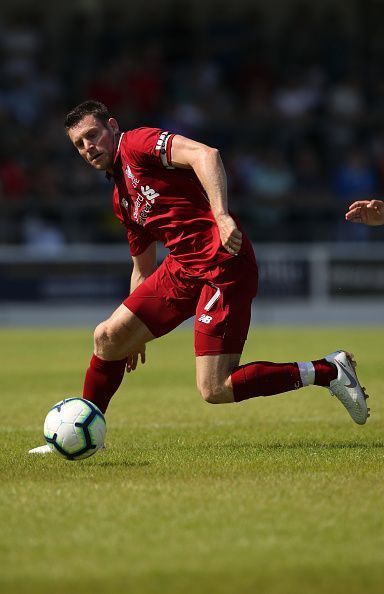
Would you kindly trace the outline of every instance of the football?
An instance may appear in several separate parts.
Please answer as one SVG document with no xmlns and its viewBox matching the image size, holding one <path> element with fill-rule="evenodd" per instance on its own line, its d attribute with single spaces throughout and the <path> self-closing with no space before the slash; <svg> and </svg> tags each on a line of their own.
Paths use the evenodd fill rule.
<svg viewBox="0 0 384 594">
<path fill-rule="evenodd" d="M 44 426 L 44 436 L 47 443 L 55 453 L 69 460 L 80 460 L 91 456 L 97 452 L 104 444 L 104 440 L 106 432 L 106 425 L 104 415 L 95 404 L 85 399 L 79 398 L 69 398 L 61 401 L 54 405 L 49 411 L 45 419 Z"/>
</svg>

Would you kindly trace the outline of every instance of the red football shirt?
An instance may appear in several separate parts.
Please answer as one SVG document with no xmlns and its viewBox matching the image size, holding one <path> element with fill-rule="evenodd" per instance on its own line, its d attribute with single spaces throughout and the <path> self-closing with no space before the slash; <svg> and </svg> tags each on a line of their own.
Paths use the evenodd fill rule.
<svg viewBox="0 0 384 594">
<path fill-rule="evenodd" d="M 205 269 L 232 257 L 221 244 L 218 228 L 211 210 L 208 198 L 193 170 L 172 167 L 171 158 L 171 146 L 174 135 L 160 129 L 146 127 L 128 131 L 122 134 L 115 157 L 114 176 L 115 185 L 113 197 L 113 203 L 115 214 L 126 227 L 132 256 L 140 255 L 153 241 L 161 241 L 180 264 L 195 271 Z M 252 250 L 248 240 L 243 236 L 242 251 Z"/>
</svg>

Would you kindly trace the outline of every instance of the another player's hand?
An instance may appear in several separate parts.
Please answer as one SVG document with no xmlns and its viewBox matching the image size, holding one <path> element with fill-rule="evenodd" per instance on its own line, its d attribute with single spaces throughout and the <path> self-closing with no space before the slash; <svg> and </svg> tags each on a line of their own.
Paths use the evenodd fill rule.
<svg viewBox="0 0 384 594">
<path fill-rule="evenodd" d="M 230 215 L 226 214 L 222 214 L 216 219 L 219 230 L 222 245 L 229 253 L 233 255 L 237 255 L 241 249 L 242 241 L 242 233 L 237 227 L 236 223 Z"/>
<path fill-rule="evenodd" d="M 145 352 L 146 348 L 145 344 L 136 350 L 129 353 L 128 356 L 126 366 L 126 372 L 129 373 L 135 370 L 137 366 L 139 358 L 140 356 L 140 360 L 142 364 L 144 364 L 146 359 Z"/>
<path fill-rule="evenodd" d="M 380 200 L 365 200 L 361 201 L 357 201 L 350 205 L 348 211 L 345 216 L 346 220 L 351 222 L 360 223 L 372 226 L 384 225 L 384 202 Z"/>
</svg>

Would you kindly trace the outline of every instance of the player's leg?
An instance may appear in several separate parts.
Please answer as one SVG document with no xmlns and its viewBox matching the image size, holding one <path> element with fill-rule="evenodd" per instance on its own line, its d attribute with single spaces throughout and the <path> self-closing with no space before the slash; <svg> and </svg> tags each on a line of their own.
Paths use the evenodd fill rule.
<svg viewBox="0 0 384 594">
<path fill-rule="evenodd" d="M 265 361 L 258 361 L 239 366 L 240 354 L 225 354 L 197 356 L 196 361 L 197 386 L 204 399 L 208 402 L 216 404 L 220 403 L 239 402 L 243 400 L 256 397 L 273 395 L 298 389 L 306 385 L 313 384 L 329 387 L 331 381 L 337 377 L 337 371 L 334 365 L 328 361 L 322 360 L 305 363 L 277 363 Z"/>
<path fill-rule="evenodd" d="M 142 320 L 137 317 L 124 303 L 113 312 L 109 319 L 100 323 L 96 328 L 94 334 L 94 351 L 97 356 L 106 360 L 112 361 L 121 359 L 126 357 L 128 353 L 138 348 L 142 345 L 154 339 L 155 337 Z"/>
<path fill-rule="evenodd" d="M 94 352 L 85 375 L 83 397 L 95 403 L 101 411 L 105 412 L 110 400 L 121 384 L 126 367 L 128 354 L 140 348 L 155 337 L 141 320 L 122 303 L 108 320 L 104 321 L 96 327 L 94 334 Z"/>
<path fill-rule="evenodd" d="M 244 291 L 245 284 L 231 286 L 227 279 L 226 283 L 204 286 L 198 305 L 195 326 L 195 346 L 198 389 L 206 401 L 212 403 L 238 402 L 251 398 L 279 394 L 304 387 L 312 384 L 326 387 L 340 400 L 356 423 L 364 424 L 368 416 L 364 390 L 360 385 L 355 372 L 352 357 L 344 351 L 338 351 L 321 359 L 305 362 L 293 362 L 277 363 L 266 361 L 256 361 L 239 366 L 240 357 L 247 334 L 250 321 L 252 293 Z"/>
<path fill-rule="evenodd" d="M 155 337 L 143 322 L 123 304 L 107 320 L 98 325 L 94 333 L 94 352 L 85 375 L 83 397 L 92 402 L 104 413 L 111 399 L 121 384 L 124 374 L 129 353 Z M 28 451 L 32 454 L 48 454 L 53 451 L 49 445 L 43 445 Z"/>
<path fill-rule="evenodd" d="M 238 367 L 240 359 L 240 354 L 223 354 L 219 355 L 196 356 L 196 382 L 198 390 L 206 402 L 217 404 L 229 403 L 234 402 L 234 398 L 232 386 L 230 379 L 233 371 Z"/>
<path fill-rule="evenodd" d="M 93 402 L 104 412 L 121 383 L 125 372 L 128 354 L 154 338 L 164 335 L 193 315 L 198 297 L 198 287 L 189 281 L 185 282 L 179 270 L 180 266 L 173 262 L 171 258 L 166 258 L 153 275 L 145 280 L 108 319 L 97 326 L 94 335 L 94 353 L 85 377 L 83 396 Z M 33 454 L 42 454 L 51 453 L 50 446 L 44 445 L 29 451 Z"/>
<path fill-rule="evenodd" d="M 97 326 L 94 337 L 94 353 L 86 374 L 83 395 L 105 411 L 111 398 L 120 385 L 126 368 L 128 355 L 134 351 L 141 350 L 144 344 L 169 332 L 194 313 L 198 294 L 197 290 L 190 283 L 186 287 L 180 272 L 180 266 L 168 256 L 155 272 L 142 283 L 107 320 Z"/>
<path fill-rule="evenodd" d="M 239 366 L 235 364 L 241 356 L 228 354 L 200 356 L 196 357 L 197 381 L 198 389 L 207 402 L 216 404 L 238 402 L 260 396 L 267 396 L 284 393 L 310 385 L 315 385 L 327 387 L 333 395 L 337 397 L 357 424 L 364 424 L 369 416 L 369 411 L 367 407 L 365 389 L 361 387 L 354 368 L 356 364 L 351 355 L 345 351 L 337 351 L 321 359 L 308 362 L 278 363 L 263 361 L 254 362 Z"/>
</svg>

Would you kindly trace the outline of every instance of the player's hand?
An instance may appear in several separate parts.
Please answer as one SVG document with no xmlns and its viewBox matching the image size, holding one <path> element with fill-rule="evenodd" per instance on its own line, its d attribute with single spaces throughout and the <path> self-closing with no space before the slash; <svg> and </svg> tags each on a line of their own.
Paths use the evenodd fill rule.
<svg viewBox="0 0 384 594">
<path fill-rule="evenodd" d="M 241 249 L 242 241 L 242 233 L 237 227 L 236 223 L 230 215 L 226 214 L 221 214 L 217 219 L 217 223 L 219 230 L 222 245 L 229 253 L 233 255 L 237 255 Z"/>
<path fill-rule="evenodd" d="M 372 226 L 384 225 L 384 202 L 380 200 L 365 200 L 361 201 L 357 201 L 350 205 L 348 211 L 345 216 L 346 220 L 351 222 L 360 223 Z"/>
<path fill-rule="evenodd" d="M 135 370 L 137 366 L 139 358 L 140 356 L 140 360 L 142 364 L 144 364 L 146 359 L 145 352 L 146 348 L 145 344 L 136 350 L 129 353 L 128 356 L 126 366 L 126 372 L 129 373 Z"/>
</svg>

